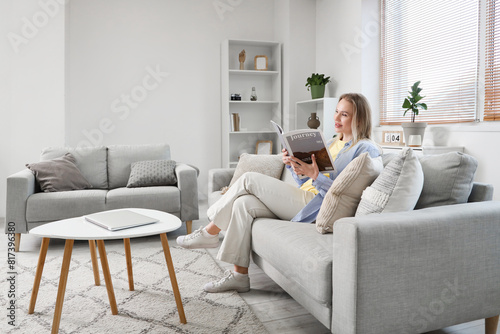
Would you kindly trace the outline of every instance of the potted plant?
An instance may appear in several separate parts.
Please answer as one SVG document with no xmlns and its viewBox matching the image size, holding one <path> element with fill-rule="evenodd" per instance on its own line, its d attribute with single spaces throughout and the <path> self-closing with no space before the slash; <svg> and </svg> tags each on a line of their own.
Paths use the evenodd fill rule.
<svg viewBox="0 0 500 334">
<path fill-rule="evenodd" d="M 405 110 L 403 116 L 405 116 L 408 111 L 411 111 L 411 122 L 402 123 L 405 141 L 406 145 L 408 145 L 410 136 L 413 135 L 419 135 L 422 143 L 427 123 L 423 122 L 415 122 L 415 118 L 419 113 L 419 109 L 427 110 L 427 105 L 420 102 L 424 97 L 419 94 L 423 89 L 419 87 L 420 81 L 416 81 L 411 87 L 411 91 L 408 92 L 410 95 L 406 97 L 402 106 Z"/>
<path fill-rule="evenodd" d="M 311 90 L 311 93 L 312 99 L 320 98 L 324 98 L 325 87 L 328 82 L 330 82 L 330 77 L 325 77 L 325 74 L 313 73 L 312 74 L 309 78 L 308 76 L 305 86 L 306 86 L 308 91 Z"/>
</svg>

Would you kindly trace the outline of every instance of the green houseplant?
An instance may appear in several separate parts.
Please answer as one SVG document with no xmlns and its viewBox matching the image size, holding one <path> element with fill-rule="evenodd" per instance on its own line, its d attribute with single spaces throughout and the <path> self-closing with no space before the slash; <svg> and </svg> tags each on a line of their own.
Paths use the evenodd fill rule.
<svg viewBox="0 0 500 334">
<path fill-rule="evenodd" d="M 312 74 L 311 76 L 307 78 L 305 86 L 306 86 L 308 91 L 311 90 L 311 95 L 312 99 L 320 98 L 324 97 L 325 88 L 326 84 L 330 82 L 330 77 L 325 77 L 325 74 L 313 73 Z"/>
<path fill-rule="evenodd" d="M 425 133 L 425 129 L 428 123 L 422 122 L 415 122 L 415 118 L 419 113 L 419 109 L 427 110 L 427 106 L 426 103 L 422 103 L 420 102 L 424 97 L 419 94 L 423 90 L 419 86 L 421 81 L 416 81 L 411 87 L 411 91 L 408 91 L 409 95 L 405 99 L 402 106 L 405 110 L 403 116 L 405 116 L 408 111 L 411 111 L 411 122 L 402 123 L 403 130 L 404 134 L 405 142 L 408 146 L 410 135 L 420 135 L 421 142 L 423 142 L 423 138 Z"/>
</svg>

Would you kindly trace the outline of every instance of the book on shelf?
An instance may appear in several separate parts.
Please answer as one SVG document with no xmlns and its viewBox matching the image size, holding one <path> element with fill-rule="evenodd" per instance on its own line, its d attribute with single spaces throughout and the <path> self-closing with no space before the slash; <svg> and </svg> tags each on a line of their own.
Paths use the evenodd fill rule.
<svg viewBox="0 0 500 334">
<path fill-rule="evenodd" d="M 289 154 L 307 163 L 312 164 L 312 156 L 314 153 L 320 173 L 328 173 L 334 170 L 333 160 L 327 147 L 322 131 L 318 129 L 302 129 L 290 131 L 285 133 L 279 124 L 271 120 L 271 122 L 280 139 L 282 146 L 287 150 Z"/>
<path fill-rule="evenodd" d="M 240 131 L 240 117 L 238 113 L 232 113 L 231 116 L 231 131 L 236 132 Z"/>
</svg>

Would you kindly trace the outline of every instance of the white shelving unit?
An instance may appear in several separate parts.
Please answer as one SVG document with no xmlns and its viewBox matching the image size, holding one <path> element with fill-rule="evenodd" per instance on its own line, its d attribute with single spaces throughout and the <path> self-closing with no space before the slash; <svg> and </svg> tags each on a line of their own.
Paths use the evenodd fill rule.
<svg viewBox="0 0 500 334">
<path fill-rule="evenodd" d="M 320 122 L 320 129 L 322 130 L 326 140 L 331 139 L 335 133 L 335 123 L 334 118 L 337 102 L 338 104 L 338 98 L 333 97 L 329 98 L 324 98 L 302 101 L 296 102 L 295 115 L 295 129 L 300 129 L 307 128 L 307 122 L 312 113 L 316 112 Z"/>
<path fill-rule="evenodd" d="M 241 40 L 227 40 L 222 43 L 221 52 L 221 84 L 222 136 L 222 167 L 235 167 L 238 162 L 239 156 L 243 153 L 255 153 L 256 141 L 263 140 L 273 140 L 273 153 L 277 153 L 280 149 L 277 135 L 271 127 L 270 119 L 281 125 L 282 121 L 281 84 L 281 44 L 277 42 Z M 266 55 L 268 59 L 268 71 L 254 70 L 254 57 L 258 55 Z M 240 131 L 232 131 L 231 120 L 231 113 L 237 113 L 240 117 Z M 244 49 L 246 53 L 245 67 L 243 71 L 239 69 L 239 53 Z M 257 101 L 250 101 L 251 87 L 256 87 Z M 231 94 L 241 94 L 241 101 L 230 101 Z"/>
</svg>

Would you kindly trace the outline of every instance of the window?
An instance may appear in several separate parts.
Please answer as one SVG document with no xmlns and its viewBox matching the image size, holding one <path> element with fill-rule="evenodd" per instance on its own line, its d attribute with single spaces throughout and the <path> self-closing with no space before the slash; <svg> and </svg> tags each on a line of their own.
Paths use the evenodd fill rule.
<svg viewBox="0 0 500 334">
<path fill-rule="evenodd" d="M 425 98 L 421 101 L 427 104 L 428 110 L 420 113 L 416 120 L 433 124 L 472 122 L 476 119 L 477 84 L 478 80 L 479 22 L 479 0 L 446 1 L 424 0 L 381 0 L 381 67 L 380 88 L 381 94 L 380 125 L 399 124 L 410 121 L 409 115 L 403 116 L 402 104 L 414 82 L 421 81 L 422 94 Z"/>
<path fill-rule="evenodd" d="M 485 58 L 486 62 L 485 67 L 485 94 L 484 117 L 484 121 L 496 121 L 500 120 L 500 37 L 500 6 L 496 6 L 496 0 L 487 0 L 486 27 L 486 53 Z"/>
</svg>

